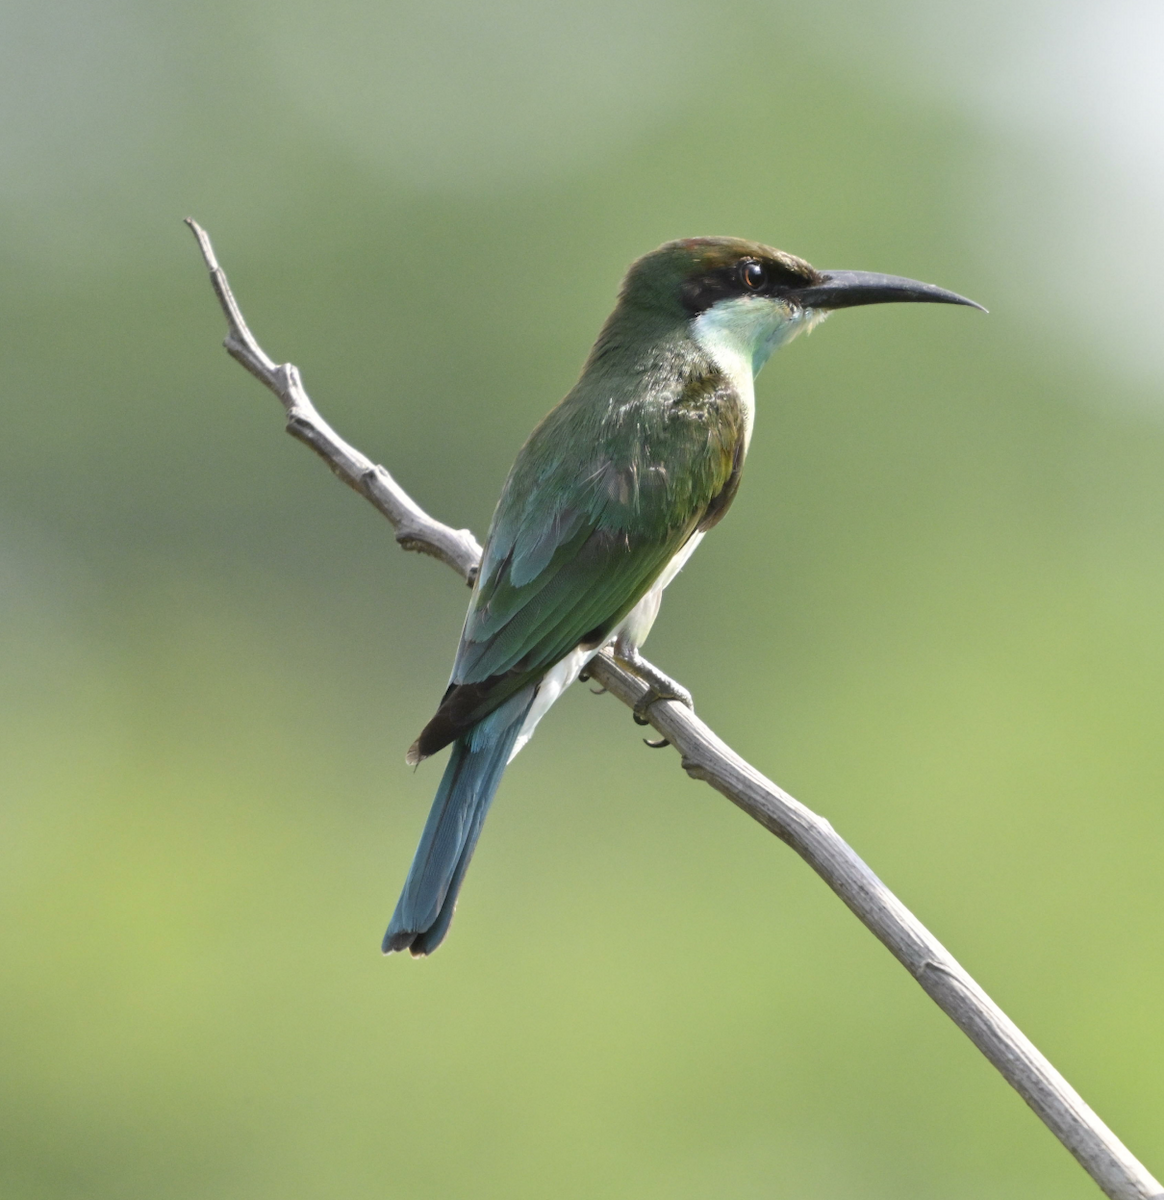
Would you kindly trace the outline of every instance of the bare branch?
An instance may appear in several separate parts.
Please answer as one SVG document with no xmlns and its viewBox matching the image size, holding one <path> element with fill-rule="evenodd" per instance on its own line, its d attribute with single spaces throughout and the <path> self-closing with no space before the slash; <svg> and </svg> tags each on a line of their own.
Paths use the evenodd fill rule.
<svg viewBox="0 0 1164 1200">
<path fill-rule="evenodd" d="M 892 953 L 939 1006 L 1007 1080 L 1112 1200 L 1164 1200 L 1163 1188 L 941 944 L 889 890 L 832 827 L 737 755 L 686 706 L 672 701 L 657 701 L 648 711 L 651 725 L 679 751 L 686 773 L 709 784 L 796 851 Z M 287 430 L 321 456 L 339 478 L 368 499 L 392 523 L 401 546 L 434 555 L 472 583 L 482 550 L 469 530 L 456 531 L 428 516 L 386 472 L 340 438 L 320 416 L 304 390 L 296 367 L 276 364 L 262 351 L 247 327 L 203 229 L 188 218 L 210 272 L 212 284 L 227 319 L 226 350 L 279 397 L 287 413 Z M 649 689 L 642 680 L 602 653 L 587 667 L 590 677 L 632 709 Z"/>
<path fill-rule="evenodd" d="M 392 524 L 398 542 L 403 548 L 428 554 L 451 566 L 471 584 L 481 556 L 481 547 L 469 530 L 455 530 L 432 519 L 409 497 L 384 467 L 374 463 L 344 440 L 321 417 L 304 389 L 298 369 L 290 364 L 277 365 L 260 347 L 248 328 L 217 260 L 207 234 L 192 218 L 185 221 L 195 235 L 208 268 L 212 285 L 227 320 L 228 332 L 223 344 L 229 353 L 277 396 L 287 413 L 287 431 L 318 454 L 340 479 L 372 503 Z"/>
</svg>

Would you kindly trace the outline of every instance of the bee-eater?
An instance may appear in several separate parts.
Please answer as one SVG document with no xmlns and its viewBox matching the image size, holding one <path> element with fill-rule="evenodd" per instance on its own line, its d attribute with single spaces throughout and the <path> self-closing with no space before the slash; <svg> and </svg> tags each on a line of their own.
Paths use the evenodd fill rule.
<svg viewBox="0 0 1164 1200">
<path fill-rule="evenodd" d="M 721 520 L 736 494 L 754 424 L 754 378 L 774 350 L 839 308 L 898 301 L 978 305 L 954 293 L 901 277 L 854 271 L 820 271 L 791 254 L 747 240 L 718 237 L 671 241 L 633 263 L 575 386 L 537 426 L 517 455 L 492 519 L 449 683 L 438 709 L 406 755 L 412 765 L 452 743 L 452 751 L 383 945 L 385 953 L 408 948 L 414 957 L 432 953 L 448 932 L 458 893 L 491 801 L 506 765 L 530 738 L 539 719 L 604 647 L 651 685 L 636 715 L 661 698 L 692 703 L 687 691 L 645 663 L 638 653 L 659 611 L 661 595 L 710 528 Z"/>
</svg>

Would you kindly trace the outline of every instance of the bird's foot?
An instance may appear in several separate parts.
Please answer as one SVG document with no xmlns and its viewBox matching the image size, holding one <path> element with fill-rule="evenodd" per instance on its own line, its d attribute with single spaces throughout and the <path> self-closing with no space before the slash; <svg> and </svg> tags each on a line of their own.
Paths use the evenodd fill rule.
<svg viewBox="0 0 1164 1200">
<path fill-rule="evenodd" d="M 628 669 L 647 685 L 647 692 L 633 705 L 632 716 L 636 723 L 644 726 L 650 723 L 647 717 L 648 710 L 658 701 L 669 700 L 678 701 L 694 711 L 694 703 L 691 693 L 683 686 L 642 658 L 637 651 L 620 652 L 616 647 L 613 655 L 619 663 Z"/>
</svg>

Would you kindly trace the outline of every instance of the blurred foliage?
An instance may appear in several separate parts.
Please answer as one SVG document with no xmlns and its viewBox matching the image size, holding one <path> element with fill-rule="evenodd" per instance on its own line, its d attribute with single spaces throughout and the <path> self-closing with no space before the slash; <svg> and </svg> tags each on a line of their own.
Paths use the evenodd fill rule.
<svg viewBox="0 0 1164 1200">
<path fill-rule="evenodd" d="M 206 224 L 263 346 L 298 363 L 326 416 L 442 518 L 482 532 L 514 451 L 536 419 L 569 386 L 630 258 L 673 236 L 722 232 L 768 240 L 817 262 L 928 278 L 983 300 L 993 314 L 902 306 L 842 314 L 777 357 L 760 380 L 757 434 L 738 504 L 670 590 L 649 654 L 694 689 L 701 713 L 746 756 L 831 820 L 1159 1175 L 1164 1098 L 1160 1024 L 1164 738 L 1164 435 L 1150 369 L 1125 369 L 1089 319 L 1090 292 L 1070 306 L 1007 255 L 1037 234 L 1055 259 L 1079 263 L 1079 246 L 1030 200 L 1071 176 L 1051 134 L 1005 131 L 912 62 L 928 55 L 913 6 L 646 6 L 424 5 L 270 5 L 10 2 L 3 15 L 0 233 L 5 436 L 0 446 L 0 778 L 0 1190 L 11 1199 L 309 1197 L 1091 1197 L 1090 1181 L 929 1000 L 797 858 L 640 739 L 623 708 L 574 688 L 506 776 L 446 947 L 421 964 L 376 952 L 440 770 L 406 771 L 402 755 L 442 691 L 467 595 L 443 567 L 399 553 L 381 519 L 281 433 L 278 406 L 217 348 L 223 329 L 182 215 Z M 1008 40 L 1044 9 L 982 7 L 978 41 L 942 40 L 946 63 Z"/>
</svg>

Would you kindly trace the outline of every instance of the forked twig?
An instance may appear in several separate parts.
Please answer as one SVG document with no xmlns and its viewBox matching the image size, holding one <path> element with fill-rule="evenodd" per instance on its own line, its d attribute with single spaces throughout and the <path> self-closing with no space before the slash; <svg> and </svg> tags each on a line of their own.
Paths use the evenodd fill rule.
<svg viewBox="0 0 1164 1200">
<path fill-rule="evenodd" d="M 891 952 L 936 1003 L 990 1061 L 1112 1200 L 1164 1200 L 1163 1188 L 941 944 L 888 889 L 825 819 L 813 813 L 736 754 L 687 707 L 672 701 L 658 701 L 648 710 L 650 724 L 679 751 L 687 774 L 715 788 L 797 852 Z M 430 517 L 399 486 L 388 472 L 344 441 L 320 416 L 304 389 L 296 367 L 276 364 L 265 354 L 248 329 L 204 231 L 192 219 L 186 219 L 200 247 L 228 325 L 225 349 L 278 397 L 287 413 L 287 431 L 314 450 L 341 480 L 365 497 L 390 521 L 403 548 L 425 552 L 448 564 L 469 583 L 473 582 L 482 549 L 468 530 L 454 530 Z M 647 694 L 647 685 L 603 653 L 586 668 L 591 679 L 631 708 Z"/>
</svg>

